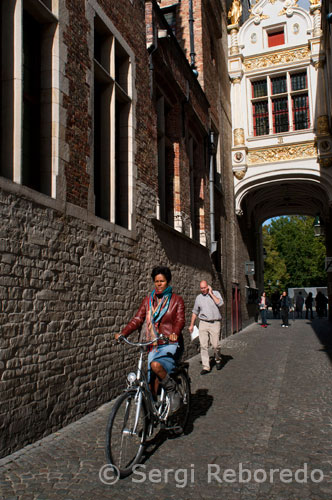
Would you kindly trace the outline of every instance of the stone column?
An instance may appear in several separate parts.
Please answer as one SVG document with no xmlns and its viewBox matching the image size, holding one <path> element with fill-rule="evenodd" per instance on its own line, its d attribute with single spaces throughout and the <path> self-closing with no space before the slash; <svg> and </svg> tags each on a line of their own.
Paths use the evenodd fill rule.
<svg viewBox="0 0 332 500">
<path fill-rule="evenodd" d="M 239 54 L 238 34 L 239 30 L 239 24 L 232 24 L 227 27 L 228 31 L 230 34 L 231 38 L 230 55 L 235 55 Z"/>
<path fill-rule="evenodd" d="M 313 36 L 320 36 L 322 35 L 321 24 L 321 5 L 322 4 L 319 3 L 312 5 L 310 7 L 310 13 L 313 17 L 313 23 L 314 27 L 313 32 Z"/>
</svg>

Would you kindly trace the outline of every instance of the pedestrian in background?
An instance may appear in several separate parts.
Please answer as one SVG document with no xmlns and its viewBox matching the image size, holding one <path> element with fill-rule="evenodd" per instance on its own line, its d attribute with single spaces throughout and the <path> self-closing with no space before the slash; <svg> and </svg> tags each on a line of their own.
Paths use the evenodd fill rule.
<svg viewBox="0 0 332 500">
<path fill-rule="evenodd" d="M 202 364 L 201 376 L 210 372 L 209 343 L 213 346 L 215 361 L 217 370 L 221 369 L 220 341 L 221 321 L 221 315 L 220 308 L 224 302 L 221 294 L 217 291 L 212 290 L 212 288 L 205 279 L 200 282 L 200 289 L 201 293 L 196 297 L 192 314 L 191 323 L 189 327 L 190 334 L 192 333 L 196 319 L 199 318 L 199 332 L 200 348 Z"/>
<path fill-rule="evenodd" d="M 288 328 L 289 325 L 288 320 L 289 311 L 291 307 L 291 302 L 289 297 L 286 291 L 283 291 L 281 297 L 280 296 L 281 306 L 281 311 L 282 325 L 280 326 Z"/>
<path fill-rule="evenodd" d="M 306 311 L 305 318 L 308 319 L 308 316 L 310 310 L 310 319 L 313 319 L 313 309 L 312 311 L 313 299 L 312 292 L 309 292 L 309 293 L 305 301 Z"/>
<path fill-rule="evenodd" d="M 268 304 L 269 306 L 268 300 L 266 296 L 266 292 L 264 290 L 261 295 L 260 299 L 258 299 L 258 303 L 261 316 L 261 326 L 265 328 L 267 327 L 267 314 Z"/>
<path fill-rule="evenodd" d="M 301 318 L 302 320 L 302 314 L 304 302 L 304 299 L 300 290 L 296 298 L 295 305 L 296 314 L 297 318 Z"/>
</svg>

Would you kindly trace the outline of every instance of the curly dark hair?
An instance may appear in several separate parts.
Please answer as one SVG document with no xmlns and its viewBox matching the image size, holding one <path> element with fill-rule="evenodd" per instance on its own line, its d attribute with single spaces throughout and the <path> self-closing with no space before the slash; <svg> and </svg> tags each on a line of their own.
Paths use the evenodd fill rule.
<svg viewBox="0 0 332 500">
<path fill-rule="evenodd" d="M 168 284 L 171 281 L 172 277 L 171 272 L 169 268 L 165 266 L 157 266 L 155 267 L 154 267 L 151 273 L 151 277 L 154 281 L 155 277 L 159 274 L 162 274 L 166 279 Z"/>
</svg>

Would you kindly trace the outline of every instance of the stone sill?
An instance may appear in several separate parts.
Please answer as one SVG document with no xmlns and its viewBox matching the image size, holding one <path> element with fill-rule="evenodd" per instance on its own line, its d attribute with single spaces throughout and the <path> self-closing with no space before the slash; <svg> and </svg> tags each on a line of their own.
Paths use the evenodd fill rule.
<svg viewBox="0 0 332 500">
<path fill-rule="evenodd" d="M 49 196 L 22 185 L 0 176 L 0 189 L 14 195 L 22 197 L 33 203 L 55 210 L 67 216 L 79 219 L 88 224 L 98 227 L 100 227 L 106 231 L 120 234 L 133 240 L 137 240 L 136 229 L 130 230 L 100 218 L 96 216 L 87 210 L 71 203 L 68 203 L 62 200 L 52 198 Z"/>
<path fill-rule="evenodd" d="M 194 240 L 183 233 L 180 232 L 175 229 L 166 223 L 156 218 L 152 218 L 151 220 L 154 226 L 158 227 L 170 233 L 177 238 L 180 238 L 185 241 L 185 242 L 197 247 L 201 250 L 208 252 L 208 248 L 195 240 Z"/>
</svg>

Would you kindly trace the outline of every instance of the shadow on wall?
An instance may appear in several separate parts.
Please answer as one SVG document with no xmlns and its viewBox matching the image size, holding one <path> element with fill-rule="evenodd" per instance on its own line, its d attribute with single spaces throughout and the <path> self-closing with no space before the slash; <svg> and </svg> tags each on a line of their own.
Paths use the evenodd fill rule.
<svg viewBox="0 0 332 500">
<path fill-rule="evenodd" d="M 192 240 L 188 237 L 177 231 L 166 224 L 154 218 L 153 223 L 154 227 L 164 250 L 170 262 L 175 262 L 214 274 L 214 272 L 208 248 L 204 247 L 198 243 Z"/>
</svg>

